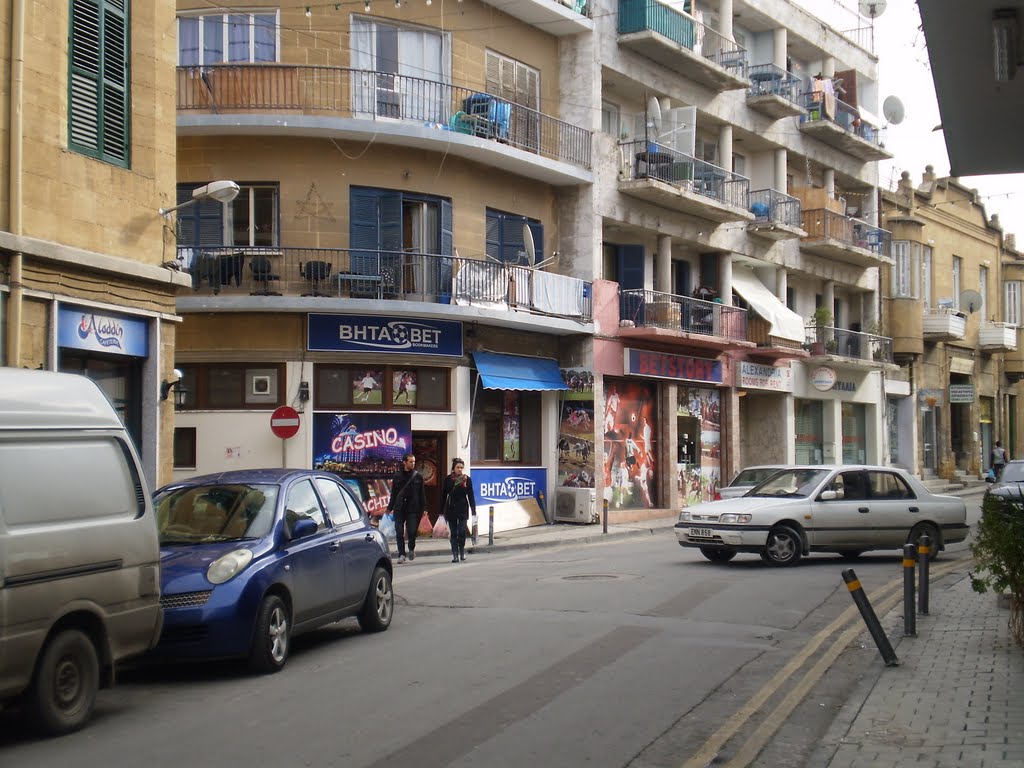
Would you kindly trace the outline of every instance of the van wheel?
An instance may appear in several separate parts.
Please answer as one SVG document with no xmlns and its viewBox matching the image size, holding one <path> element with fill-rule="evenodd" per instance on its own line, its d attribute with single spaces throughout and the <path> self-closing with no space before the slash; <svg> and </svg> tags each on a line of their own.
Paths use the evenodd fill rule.
<svg viewBox="0 0 1024 768">
<path fill-rule="evenodd" d="M 280 671 L 286 663 L 290 649 L 290 617 L 284 602 L 277 595 L 269 595 L 264 600 L 258 613 L 249 660 L 249 666 L 254 672 L 267 674 Z"/>
<path fill-rule="evenodd" d="M 26 713 L 32 726 L 45 735 L 57 735 L 72 732 L 82 727 L 92 715 L 99 683 L 99 663 L 95 647 L 87 635 L 78 630 L 64 630 L 50 640 L 41 654 L 34 677 L 26 695 Z"/>
</svg>

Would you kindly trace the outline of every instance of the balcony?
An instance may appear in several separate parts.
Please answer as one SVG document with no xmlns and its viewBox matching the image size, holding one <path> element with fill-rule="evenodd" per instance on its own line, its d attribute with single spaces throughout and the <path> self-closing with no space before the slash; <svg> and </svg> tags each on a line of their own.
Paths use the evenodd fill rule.
<svg viewBox="0 0 1024 768">
<path fill-rule="evenodd" d="M 633 141 L 620 144 L 622 156 L 619 186 L 620 192 L 672 210 L 692 214 L 717 222 L 750 221 L 755 217 L 749 210 L 749 179 L 654 142 Z"/>
<path fill-rule="evenodd" d="M 798 341 L 772 334 L 772 323 L 766 319 L 753 314 L 748 314 L 748 340 L 755 344 L 756 348 L 750 351 L 749 357 L 765 360 L 774 361 L 786 358 L 799 358 L 808 356 L 807 348 Z"/>
<path fill-rule="evenodd" d="M 747 50 L 697 21 L 692 16 L 664 5 L 656 0 L 620 0 L 618 12 L 618 41 L 621 46 L 632 50 L 692 80 L 717 90 L 733 90 L 750 87 L 750 82 L 747 78 Z"/>
<path fill-rule="evenodd" d="M 805 346 L 809 351 L 811 358 L 826 358 L 830 363 L 851 366 L 877 368 L 893 364 L 892 339 L 884 336 L 828 326 L 807 325 L 805 329 Z"/>
<path fill-rule="evenodd" d="M 773 189 L 763 189 L 749 192 L 749 208 L 755 219 L 747 225 L 747 232 L 772 240 L 794 239 L 805 236 L 806 232 L 802 229 L 801 204 L 799 199 Z"/>
<path fill-rule="evenodd" d="M 748 106 L 753 109 L 776 119 L 794 116 L 806 115 L 806 110 L 801 106 L 799 90 L 800 78 L 773 64 L 762 64 L 749 67 L 748 74 L 751 85 L 748 91 L 746 101 Z"/>
<path fill-rule="evenodd" d="M 846 262 L 861 267 L 876 267 L 893 264 L 890 254 L 891 233 L 858 219 L 826 209 L 804 210 L 802 216 L 802 228 L 806 233 L 800 244 L 801 250 L 817 255 Z"/>
<path fill-rule="evenodd" d="M 362 309 L 386 310 L 388 302 L 420 302 L 423 310 L 450 316 L 468 315 L 498 318 L 514 315 L 521 319 L 507 325 L 542 322 L 550 327 L 558 318 L 588 324 L 592 317 L 592 284 L 577 278 L 494 261 L 404 252 L 363 251 L 325 248 L 255 248 L 225 246 L 213 248 L 178 248 L 179 267 L 192 276 L 193 298 L 179 297 L 179 310 L 234 311 L 266 310 L 276 302 L 293 310 Z M 401 311 L 420 311 L 420 307 L 401 305 Z"/>
<path fill-rule="evenodd" d="M 884 131 L 863 121 L 856 108 L 820 91 L 803 94 L 803 105 L 806 110 L 806 117 L 801 117 L 800 131 L 865 162 L 890 159 L 895 156 L 884 148 Z"/>
<path fill-rule="evenodd" d="M 468 88 L 414 77 L 342 67 L 263 64 L 230 64 L 207 67 L 177 67 L 178 135 L 275 135 L 325 137 L 362 140 L 454 155 L 554 185 L 574 185 L 591 182 L 591 132 L 535 110 Z"/>
<path fill-rule="evenodd" d="M 620 325 L 618 331 L 620 337 L 664 342 L 683 341 L 689 346 L 721 350 L 749 348 L 755 345 L 747 340 L 747 310 L 738 307 L 728 306 L 721 303 L 642 289 L 620 290 Z"/>
<path fill-rule="evenodd" d="M 922 322 L 922 333 L 925 340 L 934 341 L 961 340 L 966 336 L 966 315 L 958 310 L 951 308 L 935 308 L 929 307 L 924 309 L 924 316 Z"/>
<path fill-rule="evenodd" d="M 506 14 L 538 28 L 548 34 L 559 37 L 570 36 L 593 30 L 594 22 L 590 19 L 592 3 L 588 0 L 481 0 L 486 4 Z"/>
<path fill-rule="evenodd" d="M 978 344 L 981 349 L 990 352 L 1001 352 L 1013 351 L 1017 349 L 1017 337 L 1018 327 L 1009 323 L 999 322 L 982 322 L 979 329 L 978 338 Z"/>
</svg>

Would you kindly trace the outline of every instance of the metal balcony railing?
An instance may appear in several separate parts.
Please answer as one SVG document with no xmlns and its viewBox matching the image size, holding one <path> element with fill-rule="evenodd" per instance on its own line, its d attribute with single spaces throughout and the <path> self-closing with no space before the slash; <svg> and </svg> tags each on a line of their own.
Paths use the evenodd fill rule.
<svg viewBox="0 0 1024 768">
<path fill-rule="evenodd" d="M 747 209 L 749 200 L 749 179 L 655 142 L 633 141 L 621 143 L 625 166 L 629 168 L 629 179 L 653 178 L 672 184 L 685 190 L 714 199 L 726 205 Z"/>
<path fill-rule="evenodd" d="M 654 327 L 694 334 L 709 335 L 745 341 L 747 336 L 747 310 L 716 302 L 643 289 L 620 290 L 620 320 L 630 322 L 636 327 Z"/>
<path fill-rule="evenodd" d="M 748 76 L 752 84 L 749 90 L 749 96 L 758 96 L 771 94 L 779 96 L 799 106 L 799 92 L 800 78 L 773 64 L 761 64 L 748 67 Z"/>
<path fill-rule="evenodd" d="M 811 240 L 826 238 L 837 240 L 850 246 L 868 250 L 884 258 L 890 258 L 891 248 L 891 232 L 874 226 L 864 221 L 825 209 L 803 210 L 802 217 L 802 227 L 807 233 L 806 239 Z"/>
<path fill-rule="evenodd" d="M 750 210 L 755 216 L 757 222 L 779 224 L 799 229 L 801 225 L 801 204 L 799 199 L 773 189 L 764 189 L 749 192 Z"/>
<path fill-rule="evenodd" d="M 747 67 L 747 53 L 746 49 L 690 16 L 654 0 L 619 0 L 618 34 L 626 34 L 648 30 L 658 33 L 681 46 L 691 50 L 719 66 L 745 78 Z"/>
<path fill-rule="evenodd" d="M 272 295 L 368 299 L 376 301 L 408 300 L 521 311 L 588 322 L 592 316 L 592 284 L 577 278 L 495 261 L 420 253 L 322 248 L 279 248 L 224 246 L 197 248 L 178 247 L 179 267 L 191 275 L 196 295 Z"/>
<path fill-rule="evenodd" d="M 405 121 L 438 130 L 466 134 L 493 141 L 587 169 L 591 168 L 591 131 L 475 89 L 415 77 L 346 67 L 267 64 L 225 64 L 210 67 L 177 67 L 177 110 L 217 113 L 290 112 L 311 116 L 328 116 L 374 120 Z"/>
<path fill-rule="evenodd" d="M 833 97 L 831 99 L 834 103 L 834 115 L 827 115 L 828 109 L 826 105 L 826 95 L 821 91 L 803 92 L 801 99 L 801 104 L 807 111 L 807 119 L 811 121 L 826 119 L 850 133 L 878 146 L 884 145 L 885 130 L 863 121 L 857 108 Z"/>
<path fill-rule="evenodd" d="M 829 326 L 807 325 L 805 329 L 805 346 L 814 354 L 829 354 L 841 357 L 889 363 L 893 363 L 892 339 L 888 337 Z"/>
</svg>

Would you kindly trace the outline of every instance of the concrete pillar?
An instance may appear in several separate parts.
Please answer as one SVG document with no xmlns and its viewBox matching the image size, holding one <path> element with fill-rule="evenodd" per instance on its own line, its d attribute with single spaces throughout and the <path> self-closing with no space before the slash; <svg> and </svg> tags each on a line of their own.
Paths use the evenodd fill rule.
<svg viewBox="0 0 1024 768">
<path fill-rule="evenodd" d="M 719 8 L 720 30 L 721 35 L 727 40 L 734 42 L 733 31 L 733 0 L 720 0 Z"/>
<path fill-rule="evenodd" d="M 785 268 L 780 267 L 775 273 L 775 294 L 784 305 L 786 303 L 786 299 L 788 287 L 788 274 Z"/>
<path fill-rule="evenodd" d="M 739 394 L 740 390 L 733 386 L 721 390 L 721 403 L 723 419 L 721 439 L 724 444 L 724 460 L 721 472 L 719 487 L 729 482 L 739 471 L 744 465 L 744 457 L 742 456 L 740 398 Z M 739 365 L 737 360 L 734 364 Z"/>
<path fill-rule="evenodd" d="M 835 59 L 831 57 L 828 57 L 823 60 L 822 72 L 823 78 L 832 78 L 835 74 Z"/>
<path fill-rule="evenodd" d="M 773 64 L 782 69 L 787 69 L 788 31 L 786 27 L 779 27 L 773 30 Z"/>
<path fill-rule="evenodd" d="M 774 150 L 774 178 L 772 188 L 778 191 L 788 194 L 788 151 L 784 148 Z"/>
<path fill-rule="evenodd" d="M 671 236 L 664 234 L 659 234 L 657 238 L 657 249 L 654 279 L 654 290 L 666 293 L 672 293 L 671 268 L 671 259 L 672 251 Z"/>
<path fill-rule="evenodd" d="M 723 254 L 720 260 L 719 279 L 720 288 L 719 295 L 723 303 L 728 306 L 733 306 L 732 295 L 732 280 L 733 260 L 731 254 Z"/>
<path fill-rule="evenodd" d="M 822 302 L 824 307 L 834 314 L 835 298 L 835 283 L 831 280 L 824 281 L 823 292 L 823 297 Z"/>
<path fill-rule="evenodd" d="M 733 151 L 733 128 L 731 124 L 723 124 L 719 130 L 719 147 L 721 159 L 720 166 L 727 171 L 732 171 Z"/>
<path fill-rule="evenodd" d="M 823 172 L 823 180 L 824 186 L 830 198 L 834 196 L 835 188 L 835 171 L 831 168 L 826 168 Z"/>
</svg>

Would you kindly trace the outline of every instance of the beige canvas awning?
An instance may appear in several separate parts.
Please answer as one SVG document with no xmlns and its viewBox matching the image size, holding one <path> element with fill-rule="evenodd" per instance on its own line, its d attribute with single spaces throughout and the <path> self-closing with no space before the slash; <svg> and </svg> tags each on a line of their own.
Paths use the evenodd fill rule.
<svg viewBox="0 0 1024 768">
<path fill-rule="evenodd" d="M 760 281 L 752 270 L 746 267 L 734 266 L 732 273 L 732 288 L 762 317 L 771 324 L 770 334 L 782 338 L 803 343 L 805 339 L 804 321 L 802 317 L 788 308 Z"/>
</svg>

